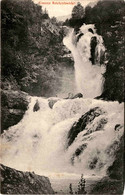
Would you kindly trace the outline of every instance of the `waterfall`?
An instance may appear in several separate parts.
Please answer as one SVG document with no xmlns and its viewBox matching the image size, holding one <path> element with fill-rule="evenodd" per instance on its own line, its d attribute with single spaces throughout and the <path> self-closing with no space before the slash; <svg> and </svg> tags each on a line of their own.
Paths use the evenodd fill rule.
<svg viewBox="0 0 125 195">
<path fill-rule="evenodd" d="M 33 171 L 38 174 L 44 175 L 55 176 L 62 173 L 62 175 L 71 174 L 75 174 L 75 175 L 83 173 L 86 175 L 90 175 L 94 174 L 99 175 L 105 175 L 107 169 L 112 163 L 114 159 L 114 149 L 110 149 L 116 139 L 119 143 L 120 138 L 123 133 L 123 118 L 124 108 L 123 104 L 119 104 L 118 102 L 107 102 L 100 100 L 78 98 L 74 99 L 61 99 L 56 97 L 47 99 L 40 97 L 31 97 L 31 101 L 29 107 L 22 120 L 16 125 L 11 127 L 1 135 L 1 163 L 10 167 L 25 171 Z M 79 118 L 90 110 L 95 107 L 98 107 L 102 110 L 100 115 L 90 122 L 87 125 L 75 138 L 72 144 L 68 146 L 68 134 L 73 125 L 78 122 Z M 79 156 L 75 155 L 77 150 L 82 146 L 86 145 L 83 152 Z M 39 105 L 39 110 L 34 111 L 34 107 L 36 100 Z M 120 124 L 119 131 L 115 131 L 116 124 Z M 54 102 L 54 106 L 50 108 L 49 102 Z M 114 148 L 116 148 L 115 144 Z"/>
<path fill-rule="evenodd" d="M 75 73 L 77 88 L 78 92 L 83 92 L 84 98 L 66 99 L 55 97 L 46 98 L 40 97 L 30 97 L 29 107 L 21 121 L 16 125 L 11 127 L 2 134 L 1 139 L 1 161 L 4 165 L 24 171 L 33 171 L 38 174 L 43 175 L 47 175 L 50 177 L 55 177 L 61 175 L 78 175 L 82 173 L 85 175 L 89 175 L 104 176 L 109 166 L 113 163 L 120 139 L 123 134 L 124 112 L 124 105 L 117 102 L 109 102 L 95 99 L 91 99 L 100 95 L 103 80 L 102 77 L 102 73 L 106 70 L 101 62 L 105 49 L 103 43 L 102 37 L 97 34 L 93 25 L 84 25 L 77 31 L 71 29 L 68 35 L 64 39 L 64 44 L 71 50 L 74 60 Z"/>
<path fill-rule="evenodd" d="M 83 93 L 85 98 L 93 98 L 97 96 L 101 95 L 102 89 L 103 79 L 102 75 L 105 71 L 105 68 L 103 64 L 101 64 L 101 59 L 104 55 L 105 47 L 104 48 L 102 37 L 97 34 L 94 25 L 85 25 L 85 24 L 77 31 L 73 30 L 75 29 L 70 29 L 68 34 L 64 39 L 63 41 L 66 46 L 72 53 L 74 59 L 75 75 L 76 83 L 77 87 L 77 91 Z M 95 42 L 94 44 L 94 40 L 95 38 Z"/>
</svg>

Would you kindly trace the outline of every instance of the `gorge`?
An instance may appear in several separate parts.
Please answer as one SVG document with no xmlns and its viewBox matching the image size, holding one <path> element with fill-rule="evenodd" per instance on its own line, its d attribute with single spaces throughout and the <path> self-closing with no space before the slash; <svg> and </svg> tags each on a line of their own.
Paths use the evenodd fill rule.
<svg viewBox="0 0 125 195">
<path fill-rule="evenodd" d="M 100 33 L 97 24 L 87 22 L 77 27 L 65 26 L 61 23 L 57 22 L 55 18 L 50 19 L 46 12 L 41 11 L 41 7 L 29 1 L 18 4 L 16 1 L 12 1 L 9 12 L 13 12 L 9 15 L 5 5 L 2 7 L 3 27 L 3 37 L 8 38 L 6 42 L 3 42 L 2 59 L 2 132 L 0 140 L 1 144 L 1 168 L 6 182 L 6 175 L 9 171 L 14 174 L 26 178 L 26 182 L 32 181 L 30 177 L 38 178 L 33 174 L 42 175 L 40 179 L 42 185 L 42 181 L 46 180 L 50 190 L 42 189 L 41 193 L 57 193 L 68 193 L 69 184 L 75 180 L 77 181 L 83 173 L 87 183 L 87 194 L 109 191 L 111 193 L 122 193 L 123 187 L 123 165 L 124 105 L 121 86 L 122 63 L 117 67 L 112 63 L 113 70 L 116 74 L 109 76 L 111 63 L 113 56 L 106 41 L 111 35 L 111 31 L 106 34 Z M 8 23 L 12 18 L 14 18 L 11 22 L 12 27 L 5 33 Z M 116 82 L 111 82 L 111 88 L 109 82 L 109 78 L 113 78 Z M 88 183 L 89 179 L 95 183 L 95 187 Z M 24 14 L 23 10 L 31 16 L 31 20 Z M 116 90 L 116 97 L 114 94 L 116 88 L 121 91 L 118 95 Z M 49 177 L 53 190 L 51 189 L 49 181 L 45 176 Z M 19 21 L 21 25 L 14 30 L 15 25 L 19 25 Z M 114 33 L 113 29 L 117 28 L 115 24 L 111 29 Z M 24 172 L 28 172 L 28 179 Z M 24 36 L 20 33 L 24 31 Z M 118 47 L 118 51 L 123 48 Z M 32 194 L 36 191 L 33 189 Z M 108 95 L 107 91 L 111 92 Z"/>
</svg>

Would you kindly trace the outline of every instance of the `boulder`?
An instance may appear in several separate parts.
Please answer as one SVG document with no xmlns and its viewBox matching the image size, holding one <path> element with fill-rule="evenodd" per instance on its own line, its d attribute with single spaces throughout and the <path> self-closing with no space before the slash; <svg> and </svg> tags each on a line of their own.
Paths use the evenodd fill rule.
<svg viewBox="0 0 125 195">
<path fill-rule="evenodd" d="M 48 178 L 44 176 L 37 175 L 33 172 L 26 172 L 18 171 L 16 170 L 3 165 L 0 166 L 1 176 L 1 194 L 54 194 L 54 192 L 51 186 L 51 184 Z"/>
<path fill-rule="evenodd" d="M 94 66 L 96 59 L 96 54 L 95 54 L 97 43 L 97 38 L 95 36 L 91 38 L 91 43 L 90 44 L 91 50 L 90 48 L 91 55 L 90 60 Z"/>
<path fill-rule="evenodd" d="M 33 109 L 33 112 L 38 112 L 36 111 L 40 110 L 40 108 L 38 100 L 37 99 Z"/>
<path fill-rule="evenodd" d="M 80 38 L 85 34 L 81 33 L 77 36 L 77 42 L 78 42 Z"/>
<path fill-rule="evenodd" d="M 2 90 L 1 95 L 1 132 L 3 132 L 3 130 L 7 130 L 10 126 L 12 126 L 16 124 L 22 119 L 24 114 L 28 107 L 29 101 L 28 94 L 24 92 L 20 91 L 6 90 Z"/>
<path fill-rule="evenodd" d="M 57 98 L 49 98 L 48 100 L 48 104 L 51 109 L 52 109 L 55 103 L 61 99 Z"/>
<path fill-rule="evenodd" d="M 72 97 L 72 99 L 79 98 L 83 98 L 83 95 L 80 93 L 78 93 Z"/>
<path fill-rule="evenodd" d="M 79 149 L 78 147 L 72 156 L 71 159 L 71 164 L 74 165 L 74 159 L 83 153 L 83 151 L 87 148 L 87 144 L 85 143 L 84 145 L 83 143 L 80 147 L 79 145 Z"/>
<path fill-rule="evenodd" d="M 83 95 L 81 93 L 77 93 L 77 94 L 73 96 L 73 95 L 74 94 L 70 93 L 67 95 L 69 96 L 63 99 L 70 99 L 83 98 Z"/>
<path fill-rule="evenodd" d="M 95 119 L 97 117 L 104 113 L 104 111 L 103 111 L 98 107 L 96 107 L 92 109 L 87 112 L 83 115 L 82 116 L 78 121 L 79 122 L 75 122 L 70 130 L 68 134 L 68 146 L 66 147 L 69 147 L 73 142 L 79 133 L 85 129 L 88 123 L 89 123 Z M 97 130 L 100 130 L 99 126 Z M 106 122 L 107 121 L 104 121 L 104 125 Z"/>
<path fill-rule="evenodd" d="M 92 33 L 93 35 L 94 33 L 95 32 L 91 29 L 93 28 L 89 28 L 88 31 Z"/>
</svg>

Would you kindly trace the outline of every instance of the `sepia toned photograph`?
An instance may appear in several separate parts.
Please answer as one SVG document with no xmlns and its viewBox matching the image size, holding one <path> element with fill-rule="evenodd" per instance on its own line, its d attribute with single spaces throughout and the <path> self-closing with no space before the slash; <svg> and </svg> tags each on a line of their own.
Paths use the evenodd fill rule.
<svg viewBox="0 0 125 195">
<path fill-rule="evenodd" d="M 0 193 L 3 194 L 69 194 L 113 195 L 124 195 L 124 84 L 125 38 L 125 0 L 1 0 L 1 111 L 0 159 Z"/>
</svg>

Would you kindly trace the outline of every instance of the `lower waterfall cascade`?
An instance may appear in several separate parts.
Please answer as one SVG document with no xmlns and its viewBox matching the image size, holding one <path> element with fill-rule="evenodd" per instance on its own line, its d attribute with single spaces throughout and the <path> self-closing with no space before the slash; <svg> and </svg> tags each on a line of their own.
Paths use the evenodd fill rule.
<svg viewBox="0 0 125 195">
<path fill-rule="evenodd" d="M 123 134 L 123 125 L 124 121 L 123 117 L 124 109 L 124 105 L 117 102 L 109 102 L 88 98 L 84 99 L 82 98 L 70 99 L 50 98 L 46 99 L 41 97 L 29 97 L 30 101 L 29 108 L 20 122 L 16 125 L 11 127 L 1 135 L 1 141 L 1 161 L 4 165 L 24 171 L 33 171 L 38 174 L 47 175 L 54 177 L 57 173 L 68 174 L 81 174 L 81 172 L 88 175 L 105 175 L 108 167 L 113 163 L 114 157 L 114 153 L 118 146 L 113 143 L 117 140 L 118 144 L 120 139 Z M 98 115 L 95 119 L 88 123 L 83 131 L 79 132 L 71 145 L 68 145 L 68 134 L 73 124 L 78 122 L 79 118 L 90 110 L 97 107 L 101 110 L 99 117 Z M 79 155 L 74 155 L 78 148 L 86 144 L 86 148 Z M 37 100 L 40 109 L 35 112 L 33 110 Z M 50 100 L 56 102 L 51 109 L 49 104 Z"/>
</svg>

